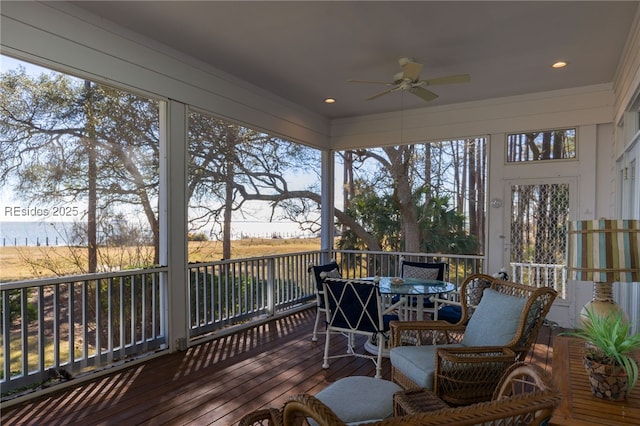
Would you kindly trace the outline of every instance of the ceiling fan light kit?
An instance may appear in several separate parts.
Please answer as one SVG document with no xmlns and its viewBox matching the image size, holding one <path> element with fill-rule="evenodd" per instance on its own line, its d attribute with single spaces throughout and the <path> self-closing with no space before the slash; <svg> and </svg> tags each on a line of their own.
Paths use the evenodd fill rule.
<svg viewBox="0 0 640 426">
<path fill-rule="evenodd" d="M 470 82 L 470 74 L 464 74 L 454 75 L 425 80 L 420 80 L 420 75 L 423 65 L 414 61 L 412 58 L 402 58 L 398 62 L 404 70 L 395 74 L 392 82 L 359 80 L 349 80 L 349 82 L 359 83 L 382 84 L 392 87 L 367 98 L 367 100 L 372 100 L 392 92 L 399 91 L 407 91 L 417 96 L 426 101 L 430 101 L 439 98 L 437 94 L 425 88 L 431 85 L 454 84 Z"/>
</svg>

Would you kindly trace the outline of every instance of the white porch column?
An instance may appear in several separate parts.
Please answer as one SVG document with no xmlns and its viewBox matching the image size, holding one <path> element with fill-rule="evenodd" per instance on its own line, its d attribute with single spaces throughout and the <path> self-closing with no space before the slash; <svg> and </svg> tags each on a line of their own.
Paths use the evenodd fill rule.
<svg viewBox="0 0 640 426">
<path fill-rule="evenodd" d="M 335 178 L 334 155 L 334 151 L 330 150 L 323 150 L 321 154 L 321 219 L 321 250 L 332 250 L 334 238 L 334 184 Z M 322 261 L 327 262 L 331 259 L 327 258 Z"/>
<path fill-rule="evenodd" d="M 165 299 L 163 304 L 166 308 L 165 317 L 167 340 L 171 351 L 184 350 L 188 341 L 188 311 L 187 264 L 188 260 L 187 247 L 187 141 L 188 117 L 186 104 L 174 101 L 161 104 L 161 120 L 166 116 L 166 121 L 160 123 L 165 131 L 161 132 L 160 173 L 160 262 L 168 267 Z"/>
</svg>

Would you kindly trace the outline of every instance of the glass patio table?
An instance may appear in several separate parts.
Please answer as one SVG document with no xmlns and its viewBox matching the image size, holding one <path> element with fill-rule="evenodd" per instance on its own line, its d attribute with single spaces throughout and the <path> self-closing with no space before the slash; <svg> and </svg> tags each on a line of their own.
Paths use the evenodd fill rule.
<svg viewBox="0 0 640 426">
<path fill-rule="evenodd" d="M 424 318 L 424 302 L 425 298 L 429 298 L 440 294 L 444 294 L 452 292 L 456 289 L 456 285 L 447 281 L 413 278 L 403 278 L 383 276 L 379 278 L 378 284 L 381 296 L 390 302 L 393 296 L 408 297 L 416 298 L 416 306 L 417 318 Z M 365 348 L 368 352 L 377 353 L 377 345 L 369 339 L 365 344 Z M 373 281 L 376 277 L 366 277 L 361 280 Z M 388 350 L 382 352 L 388 356 Z"/>
<path fill-rule="evenodd" d="M 423 318 L 424 312 L 424 299 L 436 295 L 449 293 L 457 289 L 455 284 L 446 281 L 414 278 L 380 277 L 379 285 L 381 296 L 410 296 L 416 298 L 417 318 Z M 375 277 L 367 277 L 362 280 L 373 280 Z"/>
</svg>

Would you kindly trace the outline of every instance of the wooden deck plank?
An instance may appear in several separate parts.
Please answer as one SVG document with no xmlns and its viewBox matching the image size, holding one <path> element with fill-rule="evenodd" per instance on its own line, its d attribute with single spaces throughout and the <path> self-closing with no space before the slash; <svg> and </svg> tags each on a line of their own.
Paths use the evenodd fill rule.
<svg viewBox="0 0 640 426">
<path fill-rule="evenodd" d="M 315 312 L 311 309 L 192 347 L 186 351 L 162 356 L 86 383 L 2 410 L 0 422 L 3 426 L 72 424 L 85 425 L 233 425 L 247 412 L 268 406 L 281 406 L 289 396 L 299 393 L 315 394 L 329 384 L 343 377 L 355 375 L 373 376 L 375 372 L 374 364 L 370 360 L 352 357 L 333 360 L 328 371 L 321 368 L 325 337 L 319 336 L 318 342 L 310 342 Z M 550 370 L 552 338 L 558 333 L 548 327 L 543 327 L 528 360 Z M 337 354 L 345 351 L 344 338 L 332 339 L 331 353 Z M 390 363 L 386 358 L 383 363 L 383 378 L 390 379 Z"/>
</svg>

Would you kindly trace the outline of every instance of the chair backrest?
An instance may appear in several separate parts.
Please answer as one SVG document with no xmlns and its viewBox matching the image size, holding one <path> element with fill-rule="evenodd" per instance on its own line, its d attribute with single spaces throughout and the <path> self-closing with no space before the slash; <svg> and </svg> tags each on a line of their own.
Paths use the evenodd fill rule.
<svg viewBox="0 0 640 426">
<path fill-rule="evenodd" d="M 325 304 L 327 311 L 327 322 L 328 327 L 345 329 L 371 333 L 375 333 L 384 329 L 381 308 L 381 298 L 378 286 L 373 281 L 362 281 L 333 278 L 327 278 L 323 281 Z"/>
<path fill-rule="evenodd" d="M 495 279 L 494 277 L 484 274 L 474 274 L 469 276 L 464 280 L 459 289 L 461 308 L 461 317 L 458 323 L 465 324 L 467 323 L 475 311 L 482 298 L 485 289 L 490 287 Z"/>
<path fill-rule="evenodd" d="M 506 347 L 516 352 L 516 360 L 523 361 L 527 355 L 530 348 L 533 343 L 558 292 L 549 287 L 536 287 L 482 276 L 473 280 L 466 281 L 461 288 L 463 315 L 468 315 L 468 323 L 461 343 L 466 346 L 495 346 Z M 482 295 L 473 316 L 469 316 L 468 301 Z M 490 282 L 490 287 L 486 288 L 486 282 Z"/>
<path fill-rule="evenodd" d="M 557 292 L 553 289 L 549 287 L 536 287 L 508 281 L 494 280 L 491 286 L 491 288 L 501 293 L 512 296 L 526 298 L 525 306 L 520 317 L 516 335 L 510 347 L 513 351 L 517 353 L 519 361 L 523 361 L 536 338 L 540 328 L 543 324 L 545 318 L 551 307 L 553 302 L 557 296 Z"/>
<path fill-rule="evenodd" d="M 335 260 L 333 260 L 326 264 L 320 265 L 316 265 L 310 264 L 308 270 L 313 276 L 317 291 L 322 293 L 323 289 L 322 283 L 324 279 L 328 277 L 337 278 L 341 278 L 341 272 L 339 266 Z"/>
<path fill-rule="evenodd" d="M 402 260 L 401 267 L 401 278 L 414 278 L 430 280 L 444 280 L 444 277 L 447 264 L 443 262 L 434 263 L 420 262 L 411 262 Z"/>
</svg>

